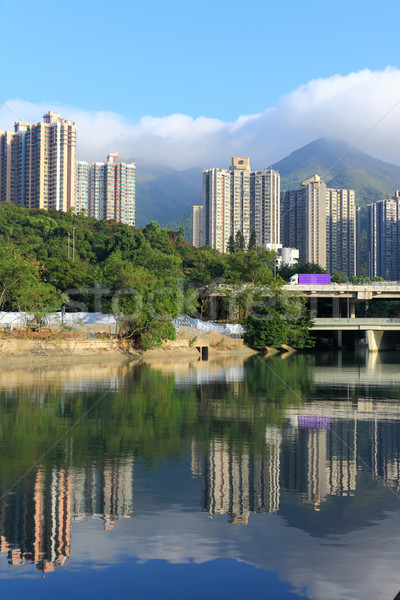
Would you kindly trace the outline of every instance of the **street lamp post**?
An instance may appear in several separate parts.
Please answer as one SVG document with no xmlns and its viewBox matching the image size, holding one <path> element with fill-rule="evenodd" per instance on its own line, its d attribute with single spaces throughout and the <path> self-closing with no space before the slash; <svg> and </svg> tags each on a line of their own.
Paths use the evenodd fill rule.
<svg viewBox="0 0 400 600">
<path fill-rule="evenodd" d="M 68 260 L 70 257 L 70 232 L 67 232 L 68 236 Z"/>
</svg>

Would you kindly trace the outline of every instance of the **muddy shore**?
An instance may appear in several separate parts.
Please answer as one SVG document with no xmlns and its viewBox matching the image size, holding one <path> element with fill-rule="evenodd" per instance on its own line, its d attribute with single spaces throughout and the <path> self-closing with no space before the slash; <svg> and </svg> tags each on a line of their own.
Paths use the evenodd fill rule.
<svg viewBox="0 0 400 600">
<path fill-rule="evenodd" d="M 188 327 L 176 335 L 178 339 L 164 343 L 163 347 L 140 353 L 132 351 L 127 347 L 122 346 L 116 339 L 105 339 L 41 340 L 8 337 L 0 339 L 0 369 L 14 368 L 21 365 L 43 367 L 57 364 L 70 365 L 82 363 L 91 364 L 98 362 L 104 362 L 123 363 L 128 361 L 169 359 L 184 360 L 196 360 L 201 356 L 201 347 L 207 347 L 208 358 L 227 357 L 235 355 L 250 356 L 255 352 L 245 345 L 242 339 L 233 339 L 215 332 L 199 335 L 198 331 Z"/>
</svg>

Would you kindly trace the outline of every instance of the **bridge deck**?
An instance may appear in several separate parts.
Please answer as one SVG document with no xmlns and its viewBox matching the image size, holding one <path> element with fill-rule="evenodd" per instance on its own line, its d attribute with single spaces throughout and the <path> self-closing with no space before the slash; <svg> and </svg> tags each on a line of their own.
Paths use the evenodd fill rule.
<svg viewBox="0 0 400 600">
<path fill-rule="evenodd" d="M 392 318 L 315 318 L 312 330 L 324 330 L 341 331 L 345 330 L 362 331 L 372 330 L 379 331 L 400 330 L 400 319 Z"/>
<path fill-rule="evenodd" d="M 381 299 L 400 299 L 400 282 L 384 282 L 386 283 L 366 284 L 346 284 L 305 285 L 289 284 L 282 287 L 289 292 L 294 292 L 311 297 L 330 298 L 330 297 L 349 298 L 360 301 L 364 300 Z"/>
</svg>

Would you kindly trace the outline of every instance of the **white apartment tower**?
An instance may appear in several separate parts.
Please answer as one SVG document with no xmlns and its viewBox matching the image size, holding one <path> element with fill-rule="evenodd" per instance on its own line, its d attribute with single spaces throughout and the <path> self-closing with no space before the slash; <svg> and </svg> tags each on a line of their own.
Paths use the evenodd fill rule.
<svg viewBox="0 0 400 600">
<path fill-rule="evenodd" d="M 242 233 L 247 247 L 250 237 L 250 218 L 251 214 L 250 205 L 250 162 L 248 157 L 233 157 L 230 169 L 231 177 L 231 235 L 235 236 L 236 232 L 239 231 Z"/>
<path fill-rule="evenodd" d="M 197 205 L 193 209 L 193 242 L 194 246 L 208 245 L 223 253 L 227 252 L 230 235 L 234 237 L 238 231 L 242 232 L 247 247 L 252 231 L 256 231 L 257 245 L 262 246 L 268 243 L 278 244 L 280 235 L 280 178 L 278 172 L 265 170 L 254 172 L 250 171 L 250 162 L 248 157 L 233 157 L 230 169 L 212 168 L 203 171 L 203 200 L 202 211 Z"/>
<path fill-rule="evenodd" d="M 231 173 L 229 170 L 213 168 L 208 170 L 203 171 L 203 206 L 204 240 L 205 244 L 223 253 L 226 252 L 231 231 Z M 196 236 L 200 237 L 197 231 Z"/>
<path fill-rule="evenodd" d="M 320 179 L 319 175 L 314 175 L 301 183 L 305 191 L 305 226 L 307 242 L 305 248 L 305 262 L 314 263 L 319 264 L 322 268 L 326 269 L 327 265 L 326 239 L 326 216 L 327 218 L 326 185 Z"/>
<path fill-rule="evenodd" d="M 0 132 L 0 201 L 9 201 L 17 203 L 29 208 L 54 209 L 66 211 L 74 208 L 76 149 L 76 127 L 75 122 L 63 118 L 49 110 L 43 117 L 43 122 L 34 125 L 22 122 L 15 122 L 15 132 Z"/>
<path fill-rule="evenodd" d="M 357 234 L 357 208 L 355 202 L 355 194 L 354 190 L 348 189 L 331 189 L 327 188 L 327 227 L 326 231 L 327 249 L 327 263 L 326 268 L 329 273 L 340 271 L 350 276 L 356 274 L 357 270 L 357 250 L 356 246 Z"/>
<path fill-rule="evenodd" d="M 118 153 L 108 155 L 106 163 L 89 163 L 78 160 L 76 168 L 76 210 L 96 219 L 112 220 L 134 226 L 135 222 L 135 195 L 136 167 L 135 163 L 128 163 L 118 162 Z"/>
<path fill-rule="evenodd" d="M 250 228 L 256 232 L 256 245 L 264 247 L 268 244 L 278 245 L 280 242 L 280 176 L 278 172 L 273 170 L 262 170 L 251 173 L 251 197 L 252 201 L 251 222 Z"/>
<path fill-rule="evenodd" d="M 298 248 L 300 262 L 316 263 L 329 272 L 342 271 L 349 277 L 356 275 L 357 261 L 357 208 L 355 202 L 355 191 L 348 189 L 329 189 L 316 173 L 302 183 L 302 188 L 298 190 L 284 190 L 281 194 L 281 239 L 284 247 Z"/>
</svg>

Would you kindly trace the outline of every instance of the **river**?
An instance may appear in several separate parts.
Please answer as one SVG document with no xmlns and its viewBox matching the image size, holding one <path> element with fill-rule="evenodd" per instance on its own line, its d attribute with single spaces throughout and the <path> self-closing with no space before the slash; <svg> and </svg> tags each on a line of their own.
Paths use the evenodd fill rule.
<svg viewBox="0 0 400 600">
<path fill-rule="evenodd" d="M 240 599 L 245 598 L 331 600 L 393 600 L 400 589 L 399 549 L 400 543 L 400 353 L 342 352 L 243 358 L 227 358 L 200 362 L 156 361 L 134 365 L 102 364 L 18 368 L 0 371 L 0 589 L 2 598 L 178 599 Z"/>
</svg>

